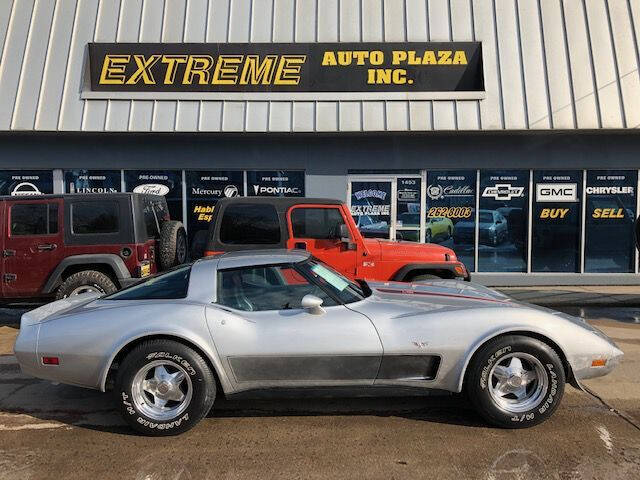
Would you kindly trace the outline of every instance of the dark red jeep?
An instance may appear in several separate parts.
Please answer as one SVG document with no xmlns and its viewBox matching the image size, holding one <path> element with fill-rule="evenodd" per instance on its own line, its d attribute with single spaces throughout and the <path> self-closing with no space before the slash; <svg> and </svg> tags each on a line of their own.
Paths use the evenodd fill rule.
<svg viewBox="0 0 640 480">
<path fill-rule="evenodd" d="M 180 222 L 170 220 L 165 197 L 128 193 L 110 194 L 77 194 L 0 197 L 0 224 L 2 259 L 2 284 L 1 297 L 5 300 L 33 297 L 53 296 L 60 298 L 89 291 L 110 293 L 156 271 L 169 268 L 186 260 L 187 247 L 185 230 Z"/>
</svg>

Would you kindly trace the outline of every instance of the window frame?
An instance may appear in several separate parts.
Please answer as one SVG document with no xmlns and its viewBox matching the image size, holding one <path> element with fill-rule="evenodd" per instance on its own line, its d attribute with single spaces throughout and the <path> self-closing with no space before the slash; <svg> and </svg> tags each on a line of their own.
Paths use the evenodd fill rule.
<svg viewBox="0 0 640 480">
<path fill-rule="evenodd" d="M 302 204 L 304 205 L 296 205 L 290 208 L 287 214 L 288 225 L 287 226 L 290 238 L 295 239 L 307 239 L 331 241 L 332 240 L 339 240 L 339 237 L 329 238 L 322 238 L 307 236 L 296 236 L 294 230 L 293 213 L 298 210 L 336 210 L 339 214 L 343 224 L 348 226 L 347 222 L 339 205 Z"/>
<path fill-rule="evenodd" d="M 235 247 L 237 246 L 244 247 L 273 248 L 274 245 L 278 245 L 282 246 L 286 241 L 286 236 L 282 225 L 281 216 L 276 206 L 271 203 L 249 202 L 240 202 L 227 205 L 220 214 L 220 219 L 217 226 L 217 236 L 220 244 Z M 265 243 L 228 243 L 224 241 L 222 235 L 225 218 L 229 209 L 238 208 L 238 207 L 242 208 L 261 207 L 265 207 L 273 209 L 277 225 L 278 237 L 277 242 Z"/>
<path fill-rule="evenodd" d="M 101 300 L 122 301 L 146 301 L 169 300 L 182 300 L 188 298 L 189 296 L 191 277 L 193 267 L 193 263 L 184 263 L 176 266 L 168 270 L 156 273 L 156 274 L 142 278 L 138 281 L 126 287 L 108 295 L 101 297 Z M 131 299 L 111 298 L 118 295 L 140 286 L 149 281 L 175 272 L 182 269 L 187 269 L 188 273 L 186 281 L 186 288 L 184 296 L 176 297 L 148 298 L 137 298 Z"/>
<path fill-rule="evenodd" d="M 250 313 L 275 312 L 284 310 L 289 311 L 293 311 L 298 310 L 302 312 L 305 308 L 277 309 L 250 311 L 237 309 L 233 307 L 220 303 L 219 287 L 221 288 L 220 274 L 223 272 L 228 272 L 240 270 L 249 270 L 257 268 L 271 268 L 275 267 L 284 268 L 291 268 L 303 277 L 311 284 L 319 288 L 337 304 L 324 307 L 327 308 L 337 306 L 344 306 L 345 304 L 342 300 L 329 289 L 320 283 L 313 277 L 308 274 L 297 266 L 302 262 L 289 262 L 287 263 L 274 263 L 226 268 L 216 270 L 215 289 L 215 301 L 212 303 L 219 307 L 232 310 L 243 314 Z"/>
<path fill-rule="evenodd" d="M 70 209 L 70 223 L 69 228 L 72 235 L 77 236 L 110 236 L 119 234 L 122 229 L 122 224 L 120 220 L 120 212 L 119 203 L 115 200 L 112 201 L 108 200 L 104 202 L 98 202 L 102 205 L 105 205 L 110 202 L 115 208 L 116 230 L 104 232 L 86 232 L 80 233 L 75 230 L 75 209 L 80 205 L 89 205 L 93 203 L 99 203 L 88 200 L 86 201 L 77 201 L 72 203 Z"/>
<path fill-rule="evenodd" d="M 8 212 L 8 220 L 7 225 L 9 238 L 43 237 L 54 237 L 59 235 L 61 226 L 60 217 L 60 210 L 61 210 L 59 202 L 54 201 L 38 202 L 24 202 L 20 201 L 9 205 Z M 45 205 L 47 208 L 46 225 L 47 233 L 39 234 L 14 234 L 12 229 L 13 209 L 17 206 L 25 206 L 28 205 Z M 56 219 L 57 229 L 54 233 L 49 231 L 51 217 L 51 205 L 55 205 L 57 209 L 56 214 Z"/>
</svg>

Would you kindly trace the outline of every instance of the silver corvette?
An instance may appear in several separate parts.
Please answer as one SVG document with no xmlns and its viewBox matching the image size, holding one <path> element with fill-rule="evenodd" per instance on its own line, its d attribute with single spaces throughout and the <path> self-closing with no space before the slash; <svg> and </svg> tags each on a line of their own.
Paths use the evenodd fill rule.
<svg viewBox="0 0 640 480">
<path fill-rule="evenodd" d="M 151 435 L 170 435 L 188 430 L 209 412 L 217 395 L 231 396 L 267 390 L 284 394 L 335 391 L 380 394 L 412 392 L 465 392 L 480 414 L 491 424 L 511 428 L 531 426 L 546 420 L 558 406 L 567 381 L 579 387 L 579 380 L 609 374 L 623 354 L 608 337 L 578 318 L 518 302 L 480 285 L 454 281 L 435 281 L 425 284 L 352 282 L 303 251 L 269 251 L 229 253 L 184 265 L 103 298 L 89 293 L 51 303 L 23 315 L 14 351 L 23 371 L 36 377 L 104 391 L 113 390 L 125 420 L 138 431 Z"/>
</svg>

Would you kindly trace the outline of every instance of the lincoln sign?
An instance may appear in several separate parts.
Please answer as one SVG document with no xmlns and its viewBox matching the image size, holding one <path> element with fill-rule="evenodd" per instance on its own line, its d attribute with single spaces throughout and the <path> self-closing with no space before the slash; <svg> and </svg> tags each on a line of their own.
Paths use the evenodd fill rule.
<svg viewBox="0 0 640 480">
<path fill-rule="evenodd" d="M 415 43 L 226 43 L 89 43 L 90 77 L 83 92 L 83 98 L 209 99 L 322 100 L 375 99 L 449 99 L 482 98 L 484 91 L 481 45 L 477 42 L 443 42 Z"/>
</svg>

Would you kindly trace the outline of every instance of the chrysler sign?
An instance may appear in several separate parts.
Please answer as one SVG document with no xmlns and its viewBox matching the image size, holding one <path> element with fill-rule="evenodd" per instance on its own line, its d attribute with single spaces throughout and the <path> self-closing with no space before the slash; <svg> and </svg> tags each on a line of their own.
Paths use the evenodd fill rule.
<svg viewBox="0 0 640 480">
<path fill-rule="evenodd" d="M 484 91 L 481 43 L 475 42 L 344 43 L 89 43 L 89 77 L 83 92 L 83 98 L 224 99 L 349 99 L 449 99 L 482 98 Z"/>
</svg>

